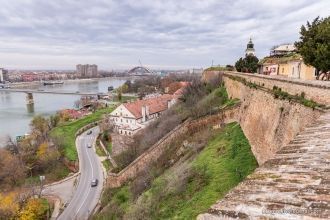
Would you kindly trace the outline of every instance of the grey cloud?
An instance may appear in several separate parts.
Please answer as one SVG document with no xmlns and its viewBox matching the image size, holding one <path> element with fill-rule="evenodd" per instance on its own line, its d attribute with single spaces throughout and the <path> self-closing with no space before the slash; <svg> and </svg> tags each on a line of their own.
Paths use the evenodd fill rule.
<svg viewBox="0 0 330 220">
<path fill-rule="evenodd" d="M 248 37 L 252 36 L 256 46 L 257 54 L 261 57 L 267 54 L 272 45 L 284 42 L 292 42 L 297 40 L 300 26 L 319 15 L 324 16 L 329 16 L 328 11 L 330 4 L 329 0 L 322 0 L 315 2 L 304 0 L 280 0 L 274 1 L 252 0 L 247 1 L 243 0 L 230 1 L 218 0 L 169 0 L 165 1 L 155 0 L 96 0 L 92 1 L 82 0 L 61 0 L 55 1 L 33 0 L 0 0 L 1 5 L 0 12 L 0 65 L 14 68 L 30 66 L 37 66 L 41 68 L 57 68 L 62 69 L 73 68 L 76 62 L 83 60 L 98 63 L 102 69 L 121 67 L 129 67 L 135 64 L 139 58 L 146 64 L 155 67 L 194 67 L 209 66 L 212 59 L 221 64 L 232 63 L 243 54 Z"/>
</svg>

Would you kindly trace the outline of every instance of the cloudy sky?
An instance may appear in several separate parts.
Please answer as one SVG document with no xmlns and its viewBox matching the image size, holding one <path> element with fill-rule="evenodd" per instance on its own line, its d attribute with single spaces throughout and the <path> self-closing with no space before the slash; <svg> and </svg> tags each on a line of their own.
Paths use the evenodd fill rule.
<svg viewBox="0 0 330 220">
<path fill-rule="evenodd" d="M 230 1 L 218 0 L 88 0 L 0 0 L 0 66 L 11 69 L 74 69 L 77 63 L 93 63 L 98 64 L 100 69 L 126 69 L 138 64 L 139 58 L 144 65 L 155 69 L 160 68 L 170 68 L 174 69 L 210 66 L 213 59 L 215 64 L 232 64 L 241 56 L 243 56 L 247 41 L 252 35 L 258 58 L 267 55 L 271 46 L 282 43 L 293 42 L 298 39 L 300 26 L 317 16 L 325 17 L 329 16 L 330 0 L 319 0 L 315 1 L 307 0 L 234 0 Z"/>
</svg>

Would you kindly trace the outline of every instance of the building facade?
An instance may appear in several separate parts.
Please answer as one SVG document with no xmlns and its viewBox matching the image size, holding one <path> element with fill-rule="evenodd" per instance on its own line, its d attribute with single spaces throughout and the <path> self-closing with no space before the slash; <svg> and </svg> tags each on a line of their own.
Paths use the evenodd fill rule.
<svg viewBox="0 0 330 220">
<path fill-rule="evenodd" d="M 8 76 L 8 71 L 3 68 L 0 68 L 0 83 L 6 83 L 4 82 L 8 81 L 9 77 Z"/>
<path fill-rule="evenodd" d="M 117 107 L 110 115 L 110 120 L 114 125 L 117 132 L 122 135 L 132 136 L 139 130 L 146 126 L 152 121 L 158 118 L 161 114 L 172 106 L 176 101 L 178 96 L 166 94 L 157 97 L 141 100 L 133 101 L 135 102 L 124 103 Z"/>
<path fill-rule="evenodd" d="M 259 62 L 259 66 L 258 71 L 259 74 L 270 75 L 278 75 L 290 78 L 302 79 L 307 80 L 312 80 L 316 78 L 316 69 L 313 67 L 308 65 L 303 62 L 303 58 L 298 54 L 294 52 L 290 54 L 286 53 L 285 56 L 277 54 L 277 55 L 266 57 Z"/>
<path fill-rule="evenodd" d="M 93 64 L 92 65 L 88 64 L 82 65 L 83 64 L 78 64 L 76 67 L 76 71 L 77 77 L 82 78 L 94 78 L 98 76 L 98 69 L 97 65 Z"/>
<path fill-rule="evenodd" d="M 292 44 L 281 44 L 283 45 L 276 46 L 271 50 L 270 55 L 271 56 L 281 56 L 286 55 L 292 53 L 296 51 L 296 47 Z"/>
</svg>

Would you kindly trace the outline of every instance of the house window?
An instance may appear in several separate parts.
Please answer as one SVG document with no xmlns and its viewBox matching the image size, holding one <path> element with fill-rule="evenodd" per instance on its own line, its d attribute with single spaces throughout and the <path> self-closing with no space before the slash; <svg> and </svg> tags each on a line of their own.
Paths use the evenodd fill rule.
<svg viewBox="0 0 330 220">
<path fill-rule="evenodd" d="M 128 123 L 128 119 L 126 119 L 126 123 Z"/>
<path fill-rule="evenodd" d="M 121 122 L 123 122 L 123 119 L 121 119 Z"/>
<path fill-rule="evenodd" d="M 284 73 L 284 68 L 282 68 L 282 73 Z"/>
</svg>

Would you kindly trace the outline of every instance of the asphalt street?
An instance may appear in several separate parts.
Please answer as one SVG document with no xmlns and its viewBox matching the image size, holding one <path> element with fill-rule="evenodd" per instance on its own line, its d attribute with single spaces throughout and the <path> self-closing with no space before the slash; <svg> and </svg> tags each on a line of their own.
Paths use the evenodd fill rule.
<svg viewBox="0 0 330 220">
<path fill-rule="evenodd" d="M 78 151 L 80 172 L 81 173 L 76 191 L 74 193 L 72 198 L 70 202 L 58 219 L 62 220 L 81 219 L 88 219 L 88 218 L 98 202 L 99 197 L 100 197 L 103 185 L 103 174 L 102 165 L 95 152 L 94 146 L 93 146 L 99 131 L 99 127 L 94 127 L 77 137 L 76 142 L 76 146 Z M 95 187 L 91 187 L 91 181 L 94 179 L 98 179 L 98 185 Z M 87 147 L 92 143 L 92 149 Z M 92 131 L 92 134 L 88 135 L 88 131 Z"/>
</svg>

